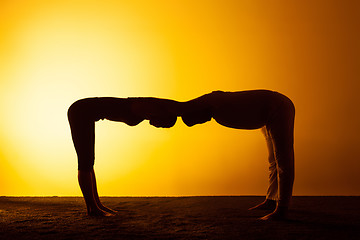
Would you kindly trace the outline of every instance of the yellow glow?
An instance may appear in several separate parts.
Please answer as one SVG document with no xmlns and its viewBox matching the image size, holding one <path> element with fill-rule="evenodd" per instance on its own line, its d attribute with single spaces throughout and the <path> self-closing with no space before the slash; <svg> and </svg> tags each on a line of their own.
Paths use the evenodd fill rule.
<svg viewBox="0 0 360 240">
<path fill-rule="evenodd" d="M 293 99 L 297 108 L 296 127 L 296 175 L 295 194 L 358 194 L 359 180 L 356 176 L 358 154 L 356 149 L 359 115 L 350 108 L 359 101 L 358 86 L 359 66 L 359 32 L 354 30 L 359 19 L 357 4 L 332 1 L 279 2 L 271 3 L 264 1 L 163 1 L 21 0 L 23 1 L 0 1 L 0 145 L 0 195 L 80 195 L 76 177 L 77 165 L 66 115 L 67 109 L 76 99 L 94 96 L 128 97 L 133 96 L 153 96 L 184 101 L 218 89 L 232 91 L 261 88 L 278 90 Z M 266 145 L 259 131 L 244 131 L 224 128 L 213 122 L 188 129 L 180 119 L 173 129 L 155 129 L 145 122 L 136 127 L 130 127 L 121 123 L 101 121 L 96 124 L 96 170 L 100 194 L 105 195 L 206 195 L 265 194 L 267 179 Z M 328 184 L 335 176 L 342 181 L 334 185 Z M 341 158 L 348 163 L 338 168 Z M 350 132 L 345 126 L 354 126 Z M 335 139 L 343 139 L 339 144 Z"/>
</svg>

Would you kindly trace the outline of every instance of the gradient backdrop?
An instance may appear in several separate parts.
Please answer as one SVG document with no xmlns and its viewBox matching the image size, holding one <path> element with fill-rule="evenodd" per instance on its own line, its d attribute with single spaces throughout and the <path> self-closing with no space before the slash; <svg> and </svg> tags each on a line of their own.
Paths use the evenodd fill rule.
<svg viewBox="0 0 360 240">
<path fill-rule="evenodd" d="M 94 96 L 153 96 L 184 101 L 215 90 L 233 91 L 262 88 L 276 90 L 287 95 L 294 101 L 297 110 L 295 131 L 296 175 L 294 195 L 360 195 L 359 111 L 360 63 L 360 10 L 359 1 L 316 0 L 296 1 L 152 1 L 5 0 L 1 0 L 0 8 L 0 195 L 80 195 L 77 179 L 77 163 L 66 115 L 68 107 L 77 99 Z M 259 130 L 253 131 L 229 129 L 212 122 L 187 129 L 180 118 L 174 128 L 168 129 L 157 129 L 144 122 L 134 128 L 121 123 L 102 121 L 96 124 L 96 170 L 100 194 L 111 196 L 236 195 L 265 194 L 267 183 L 267 153 L 266 144 Z"/>
</svg>

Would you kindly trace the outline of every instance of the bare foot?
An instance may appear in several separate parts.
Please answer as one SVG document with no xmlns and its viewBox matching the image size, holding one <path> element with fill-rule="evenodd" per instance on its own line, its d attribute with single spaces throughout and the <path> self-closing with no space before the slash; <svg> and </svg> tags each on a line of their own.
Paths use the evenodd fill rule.
<svg viewBox="0 0 360 240">
<path fill-rule="evenodd" d="M 114 215 L 118 214 L 117 213 L 117 211 L 111 209 L 102 205 L 101 207 L 100 205 L 100 209 L 108 213 L 110 213 Z"/>
<path fill-rule="evenodd" d="M 287 216 L 288 208 L 286 207 L 277 207 L 274 212 L 271 213 L 265 216 L 260 218 L 260 220 L 287 220 Z"/>
<path fill-rule="evenodd" d="M 92 210 L 88 211 L 88 215 L 94 217 L 108 217 L 115 216 L 116 214 L 105 211 L 100 209 L 95 209 L 97 210 Z"/>
<path fill-rule="evenodd" d="M 276 204 L 277 204 L 275 200 L 266 199 L 265 201 L 255 206 L 248 209 L 249 210 L 275 210 L 276 208 Z"/>
</svg>

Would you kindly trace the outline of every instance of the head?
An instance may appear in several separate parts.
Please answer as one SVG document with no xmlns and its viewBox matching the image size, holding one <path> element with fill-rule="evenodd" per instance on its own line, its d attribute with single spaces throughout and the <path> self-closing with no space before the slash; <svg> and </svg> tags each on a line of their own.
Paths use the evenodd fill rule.
<svg viewBox="0 0 360 240">
<path fill-rule="evenodd" d="M 169 128 L 175 125 L 175 124 L 177 120 L 177 116 L 170 114 L 165 114 L 167 115 L 155 116 L 151 117 L 150 122 L 151 125 L 160 128 Z"/>
<path fill-rule="evenodd" d="M 212 113 L 210 109 L 208 108 L 196 108 L 198 109 L 193 109 L 182 114 L 182 119 L 185 124 L 190 127 L 197 124 L 201 124 L 211 120 L 212 116 Z"/>
</svg>

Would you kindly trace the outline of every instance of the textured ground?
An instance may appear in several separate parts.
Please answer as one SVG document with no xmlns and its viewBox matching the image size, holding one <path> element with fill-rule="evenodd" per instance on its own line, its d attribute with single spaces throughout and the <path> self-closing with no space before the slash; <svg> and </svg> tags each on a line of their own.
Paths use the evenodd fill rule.
<svg viewBox="0 0 360 240">
<path fill-rule="evenodd" d="M 82 198 L 74 197 L 0 197 L 0 240 L 11 239 L 267 239 L 286 240 L 307 239 L 360 239 L 360 197 L 294 197 L 289 221 L 276 221 L 266 222 L 257 219 L 267 213 L 263 211 L 249 212 L 248 208 L 262 201 L 264 197 L 148 197 L 108 197 L 102 198 L 104 204 L 118 211 L 118 215 L 114 217 L 100 218 L 89 218 L 85 213 L 85 206 Z"/>
</svg>

